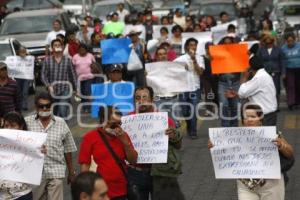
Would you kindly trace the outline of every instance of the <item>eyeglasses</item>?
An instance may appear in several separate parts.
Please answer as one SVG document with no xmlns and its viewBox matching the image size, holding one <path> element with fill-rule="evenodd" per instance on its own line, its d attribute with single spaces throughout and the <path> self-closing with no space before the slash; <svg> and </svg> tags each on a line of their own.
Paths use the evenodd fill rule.
<svg viewBox="0 0 300 200">
<path fill-rule="evenodd" d="M 40 109 L 50 109 L 51 108 L 51 104 L 50 103 L 48 104 L 39 104 L 37 107 Z"/>
</svg>

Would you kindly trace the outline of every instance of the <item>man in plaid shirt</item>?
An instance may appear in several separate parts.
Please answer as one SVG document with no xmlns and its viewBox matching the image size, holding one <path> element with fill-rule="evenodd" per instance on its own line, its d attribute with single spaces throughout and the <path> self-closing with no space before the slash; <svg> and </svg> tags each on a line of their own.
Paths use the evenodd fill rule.
<svg viewBox="0 0 300 200">
<path fill-rule="evenodd" d="M 52 96 L 53 96 L 56 103 L 62 103 L 61 105 L 57 104 L 54 108 L 54 114 L 58 116 L 66 118 L 68 113 L 68 106 L 65 104 L 70 102 L 70 98 L 72 95 L 72 91 L 71 86 L 73 89 L 73 91 L 76 91 L 77 85 L 77 79 L 75 70 L 72 64 L 71 59 L 63 55 L 63 43 L 58 39 L 54 39 L 51 43 L 52 55 L 45 59 L 42 69 L 41 73 L 41 77 L 42 81 L 45 85 Z"/>
<path fill-rule="evenodd" d="M 50 94 L 44 92 L 38 95 L 35 100 L 35 104 L 37 113 L 33 115 L 29 116 L 25 118 L 29 131 L 39 132 L 43 132 L 47 135 L 46 144 L 45 144 L 47 151 L 44 161 L 43 171 L 41 184 L 33 190 L 33 195 L 34 199 L 38 200 L 42 199 L 57 200 L 63 200 L 63 181 L 65 177 L 66 166 L 68 169 L 68 183 L 72 182 L 75 177 L 75 172 L 72 161 L 72 152 L 75 152 L 77 149 L 71 132 L 66 122 L 62 118 L 52 115 L 51 109 L 52 101 Z"/>
</svg>

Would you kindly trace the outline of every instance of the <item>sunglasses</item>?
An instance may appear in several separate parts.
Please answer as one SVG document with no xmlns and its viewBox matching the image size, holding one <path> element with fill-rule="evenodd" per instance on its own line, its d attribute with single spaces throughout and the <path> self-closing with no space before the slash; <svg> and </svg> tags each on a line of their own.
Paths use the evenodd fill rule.
<svg viewBox="0 0 300 200">
<path fill-rule="evenodd" d="M 39 104 L 38 107 L 40 109 L 50 109 L 51 108 L 51 104 Z"/>
</svg>

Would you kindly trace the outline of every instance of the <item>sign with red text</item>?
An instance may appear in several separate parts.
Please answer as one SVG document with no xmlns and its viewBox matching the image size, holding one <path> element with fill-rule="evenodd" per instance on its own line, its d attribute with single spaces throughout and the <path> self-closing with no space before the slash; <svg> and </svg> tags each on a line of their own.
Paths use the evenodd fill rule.
<svg viewBox="0 0 300 200">
<path fill-rule="evenodd" d="M 134 147 L 138 154 L 138 159 L 137 163 L 167 163 L 168 147 L 168 136 L 164 133 L 168 127 L 168 116 L 167 112 L 151 112 L 153 113 L 148 113 L 132 115 L 122 117 L 122 129 L 127 132 L 132 142 Z"/>
<path fill-rule="evenodd" d="M 247 179 L 249 178 L 258 179 L 262 178 L 267 179 L 281 179 L 280 162 L 279 155 L 277 146 L 272 142 L 277 136 L 276 131 L 276 127 L 268 126 L 270 127 L 243 127 L 221 128 L 209 128 L 209 137 L 214 146 L 210 149 L 216 178 L 219 179 L 238 179 L 243 178 Z"/>
<path fill-rule="evenodd" d="M 43 133 L 16 130 L 8 129 L 0 129 L 0 180 L 5 180 L 38 185 L 40 184 L 44 160 L 44 154 L 41 153 L 41 148 L 46 140 L 47 134 Z"/>
</svg>

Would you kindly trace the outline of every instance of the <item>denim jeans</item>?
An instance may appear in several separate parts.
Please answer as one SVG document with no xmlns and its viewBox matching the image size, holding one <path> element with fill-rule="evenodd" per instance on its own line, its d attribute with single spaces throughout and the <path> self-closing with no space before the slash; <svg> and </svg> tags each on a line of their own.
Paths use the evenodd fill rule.
<svg viewBox="0 0 300 200">
<path fill-rule="evenodd" d="M 183 116 L 186 118 L 187 128 L 187 134 L 190 136 L 197 136 L 197 115 L 198 109 L 197 111 L 197 106 L 200 101 L 200 94 L 201 96 L 200 89 L 198 89 L 196 90 L 191 92 L 185 92 L 181 94 L 180 94 L 179 98 L 180 98 L 181 107 Z"/>
<path fill-rule="evenodd" d="M 64 118 L 66 120 L 67 116 L 68 117 L 70 110 L 69 111 L 69 106 L 71 101 L 70 98 L 65 98 L 68 94 L 69 96 L 69 91 L 67 90 L 62 92 L 59 94 L 57 94 L 55 95 L 62 98 L 52 98 L 54 99 L 54 103 L 59 104 L 54 106 L 54 115 Z M 61 106 L 60 104 L 61 102 Z"/>
<path fill-rule="evenodd" d="M 177 128 L 179 128 L 180 124 L 178 118 L 181 117 L 181 109 L 179 104 L 178 103 L 178 97 L 176 96 L 168 98 L 160 97 L 156 97 L 154 101 L 156 106 L 156 109 L 161 112 L 168 112 L 168 114 L 169 118 L 173 119 L 175 123 Z"/>
<path fill-rule="evenodd" d="M 16 79 L 18 78 L 15 79 L 22 95 L 22 109 L 28 109 L 27 99 L 28 97 L 29 90 L 30 80 L 24 79 Z"/>
<path fill-rule="evenodd" d="M 128 190 L 129 200 L 149 200 L 149 196 L 152 192 L 152 176 L 150 175 L 150 171 L 139 171 L 135 169 L 133 169 L 129 167 L 128 170 L 128 182 L 130 190 L 129 192 Z"/>
<path fill-rule="evenodd" d="M 231 84 L 227 82 L 219 81 L 218 93 L 220 106 L 220 110 L 221 126 L 224 127 L 237 127 L 238 125 L 238 101 L 239 103 L 238 97 L 230 98 L 226 97 L 225 94 L 226 91 L 232 89 L 236 91 L 238 91 L 240 85 L 239 81 L 233 82 Z"/>
<path fill-rule="evenodd" d="M 91 96 L 91 86 L 93 82 L 93 79 L 90 79 L 86 80 L 80 81 L 81 86 L 80 84 L 81 95 L 86 96 Z M 90 102 L 89 98 L 85 97 L 81 97 L 82 101 L 81 102 L 83 103 Z M 82 107 L 84 111 L 88 111 L 90 110 L 90 106 L 88 105 L 86 105 Z"/>
</svg>

